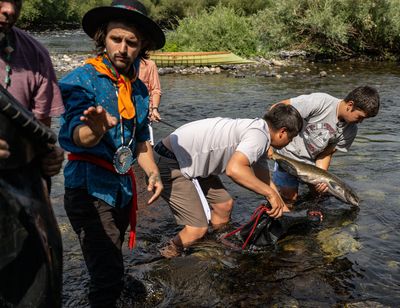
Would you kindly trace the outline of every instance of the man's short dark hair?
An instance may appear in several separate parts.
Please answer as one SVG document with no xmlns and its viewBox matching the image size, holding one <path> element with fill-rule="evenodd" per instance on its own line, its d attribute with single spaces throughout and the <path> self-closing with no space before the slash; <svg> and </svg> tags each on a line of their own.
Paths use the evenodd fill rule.
<svg viewBox="0 0 400 308">
<path fill-rule="evenodd" d="M 272 129 L 276 131 L 282 128 L 286 128 L 289 136 L 292 137 L 296 136 L 302 129 L 303 125 L 303 120 L 299 112 L 293 106 L 282 103 L 278 103 L 264 115 L 263 119 L 267 122 Z"/>
<path fill-rule="evenodd" d="M 378 93 L 376 89 L 372 87 L 368 86 L 360 86 L 351 91 L 345 98 L 344 100 L 347 102 L 353 101 L 354 107 L 361 110 L 365 112 L 367 117 L 373 117 L 377 115 L 379 110 L 380 104 L 380 98 Z"/>
</svg>

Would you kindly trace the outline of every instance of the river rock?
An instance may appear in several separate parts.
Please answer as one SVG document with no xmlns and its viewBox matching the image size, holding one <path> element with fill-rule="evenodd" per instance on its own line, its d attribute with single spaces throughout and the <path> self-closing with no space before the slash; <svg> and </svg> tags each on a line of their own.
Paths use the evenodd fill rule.
<svg viewBox="0 0 400 308">
<path fill-rule="evenodd" d="M 388 267 L 393 270 L 398 270 L 400 267 L 400 262 L 393 260 L 389 261 L 388 260 L 387 265 Z"/>
<path fill-rule="evenodd" d="M 258 72 L 257 71 L 256 76 L 263 77 L 276 77 L 276 73 L 267 71 L 260 71 L 262 72 Z"/>
<path fill-rule="evenodd" d="M 277 66 L 283 66 L 286 64 L 282 61 L 273 59 L 271 61 L 272 65 Z"/>
<path fill-rule="evenodd" d="M 331 257 L 334 258 L 340 257 L 346 254 L 356 252 L 362 248 L 361 243 L 354 239 L 352 235 L 345 231 L 340 228 L 334 228 L 328 229 L 322 231 L 318 234 L 317 238 L 320 244 L 322 250 Z"/>
<path fill-rule="evenodd" d="M 307 56 L 307 53 L 305 51 L 301 50 L 293 50 L 291 51 L 283 51 L 279 52 L 279 56 L 282 58 L 287 58 L 298 57 L 302 56 L 303 57 Z"/>
<path fill-rule="evenodd" d="M 386 306 L 378 302 L 372 301 L 362 301 L 364 302 L 360 302 L 348 303 L 343 306 L 346 308 L 388 308 L 391 306 Z"/>
<path fill-rule="evenodd" d="M 320 77 L 327 77 L 328 73 L 325 71 L 321 71 L 319 74 Z"/>
<path fill-rule="evenodd" d="M 220 74 L 225 71 L 230 76 L 236 78 L 244 78 L 247 76 L 256 76 L 281 78 L 283 76 L 273 71 L 270 67 L 274 67 L 279 71 L 281 67 L 287 67 L 292 65 L 289 60 L 266 59 L 259 57 L 255 59 L 258 63 L 254 64 L 227 65 L 205 66 L 193 66 L 187 67 L 183 66 L 165 67 L 159 67 L 158 69 L 159 75 L 174 74 L 188 75 L 197 74 L 204 74 L 209 75 Z M 92 53 L 77 54 L 79 53 L 65 54 L 52 53 L 51 56 L 52 62 L 56 72 L 62 73 L 66 73 L 80 66 L 84 65 L 87 59 L 96 55 Z M 281 74 L 289 75 L 289 73 L 283 72 Z"/>
</svg>

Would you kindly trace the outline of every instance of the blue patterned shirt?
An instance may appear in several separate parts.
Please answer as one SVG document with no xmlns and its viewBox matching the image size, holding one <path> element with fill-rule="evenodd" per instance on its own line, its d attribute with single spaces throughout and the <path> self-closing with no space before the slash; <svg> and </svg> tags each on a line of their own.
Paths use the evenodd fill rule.
<svg viewBox="0 0 400 308">
<path fill-rule="evenodd" d="M 102 106 L 109 113 L 119 119 L 117 91 L 116 84 L 108 77 L 99 73 L 91 64 L 86 64 L 63 77 L 59 82 L 65 107 L 65 112 L 62 116 L 59 137 L 59 144 L 67 151 L 78 154 L 90 154 L 112 163 L 114 154 L 121 145 L 121 128 L 120 123 L 108 131 L 96 146 L 90 148 L 78 147 L 73 140 L 73 133 L 75 128 L 82 123 L 80 119 L 84 111 L 91 106 Z M 97 165 L 82 161 L 69 161 L 64 168 L 65 188 L 86 188 L 89 194 L 104 201 L 109 205 L 122 207 L 127 206 L 132 197 L 132 183 L 129 175 L 119 175 L 111 172 Z M 133 136 L 134 120 L 123 119 L 125 147 L 133 137 L 130 147 L 136 159 L 135 149 L 137 143 L 148 141 L 149 137 L 148 121 L 149 101 L 148 91 L 145 85 L 138 79 L 132 83 L 132 100 L 135 104 L 136 114 L 136 129 Z"/>
</svg>

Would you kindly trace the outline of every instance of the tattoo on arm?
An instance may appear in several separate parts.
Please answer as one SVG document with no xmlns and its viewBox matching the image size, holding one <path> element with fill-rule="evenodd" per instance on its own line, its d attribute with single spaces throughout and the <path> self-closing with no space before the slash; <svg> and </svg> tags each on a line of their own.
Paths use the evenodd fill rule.
<svg viewBox="0 0 400 308">
<path fill-rule="evenodd" d="M 157 183 L 161 182 L 161 178 L 159 174 L 158 173 L 150 172 L 149 175 L 149 182 L 152 181 L 154 182 L 152 183 Z"/>
</svg>

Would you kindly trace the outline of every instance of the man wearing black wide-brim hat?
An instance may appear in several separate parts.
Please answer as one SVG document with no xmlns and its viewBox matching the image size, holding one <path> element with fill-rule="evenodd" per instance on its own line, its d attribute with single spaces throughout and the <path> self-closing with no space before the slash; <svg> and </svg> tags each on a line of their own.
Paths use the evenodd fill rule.
<svg viewBox="0 0 400 308">
<path fill-rule="evenodd" d="M 71 153 L 64 171 L 65 179 L 65 192 L 64 205 L 72 226 L 79 238 L 91 279 L 90 284 L 89 299 L 91 307 L 114 307 L 122 289 L 124 269 L 121 249 L 127 227 L 131 224 L 129 247 L 134 248 L 136 235 L 135 229 L 136 221 L 137 199 L 134 174 L 131 167 L 136 160 L 148 177 L 148 191 L 152 191 L 153 195 L 148 202 L 149 205 L 158 198 L 163 188 L 149 141 L 150 136 L 148 127 L 149 97 L 146 87 L 138 78 L 138 69 L 141 58 L 150 50 L 162 48 L 165 42 L 165 36 L 157 24 L 148 17 L 145 8 L 140 2 L 131 0 L 112 1 L 111 6 L 94 8 L 86 13 L 82 22 L 83 29 L 95 42 L 98 53 L 97 57 L 88 59 L 85 64 L 68 74 L 59 82 L 66 110 L 62 118 L 59 139 L 61 146 Z"/>
</svg>

